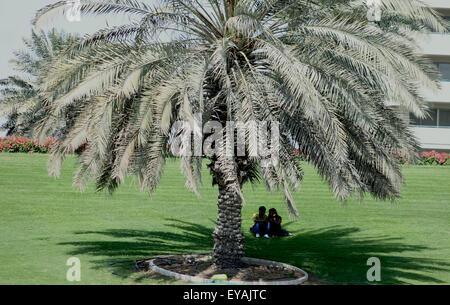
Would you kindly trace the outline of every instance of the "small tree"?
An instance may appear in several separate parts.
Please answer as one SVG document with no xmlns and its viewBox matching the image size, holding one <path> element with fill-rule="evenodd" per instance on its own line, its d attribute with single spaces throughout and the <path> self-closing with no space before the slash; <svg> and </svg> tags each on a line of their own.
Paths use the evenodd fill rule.
<svg viewBox="0 0 450 305">
<path fill-rule="evenodd" d="M 380 199 L 393 199 L 399 196 L 402 174 L 393 153 L 413 154 L 417 144 L 408 127 L 393 110 L 385 106 L 385 100 L 397 101 L 401 107 L 420 117 L 425 115 L 426 106 L 418 91 L 421 85 L 436 87 L 436 70 L 418 51 L 409 33 L 427 27 L 444 32 L 446 24 L 436 13 L 413 0 L 382 0 L 383 21 L 373 23 L 366 18 L 368 7 L 360 1 L 297 0 L 293 1 L 261 0 L 166 0 L 154 6 L 143 1 L 127 0 L 102 1 L 80 0 L 82 14 L 123 13 L 133 15 L 134 21 L 125 25 L 103 29 L 89 36 L 54 60 L 47 68 L 41 96 L 46 102 L 46 114 L 37 131 L 42 137 L 53 132 L 57 118 L 69 107 L 77 105 L 75 124 L 61 135 L 62 144 L 55 150 L 49 163 L 51 173 L 58 174 L 62 159 L 87 140 L 88 146 L 80 158 L 81 164 L 75 178 L 75 185 L 84 185 L 90 176 L 96 177 L 98 189 L 109 188 L 112 192 L 128 174 L 136 175 L 143 189 L 154 191 L 161 177 L 169 139 L 196 129 L 203 139 L 214 131 L 203 127 L 207 122 L 217 121 L 226 129 L 234 122 L 267 122 L 272 127 L 279 126 L 279 138 L 264 137 L 265 146 L 246 141 L 243 155 L 226 154 L 239 149 L 233 141 L 234 133 L 219 132 L 214 152 L 207 156 L 211 173 L 219 191 L 217 225 L 214 231 L 214 262 L 221 267 L 237 267 L 244 252 L 244 239 L 241 228 L 242 185 L 248 181 L 265 180 L 268 190 L 283 189 L 290 215 L 298 216 L 291 193 L 299 187 L 302 177 L 299 153 L 325 177 L 337 199 L 343 200 L 354 194 L 369 193 Z M 193 154 L 190 144 L 196 140 L 189 135 L 181 144 L 181 166 L 189 188 L 198 193 L 202 156 Z M 44 7 L 37 14 L 34 24 L 44 22 L 47 16 L 66 9 L 66 1 Z M 275 152 L 277 158 L 254 153 L 259 150 Z"/>
<path fill-rule="evenodd" d="M 22 75 L 11 76 L 0 80 L 0 115 L 6 116 L 6 122 L 0 128 L 7 131 L 7 135 L 11 135 L 30 136 L 36 123 L 44 116 L 45 107 L 42 106 L 42 101 L 39 97 L 39 87 L 42 83 L 41 74 L 47 65 L 51 63 L 51 60 L 61 52 L 68 46 L 80 40 L 76 36 L 59 32 L 54 29 L 47 33 L 43 32 L 37 33 L 33 31 L 30 39 L 23 39 L 26 50 L 14 51 L 14 59 L 10 61 L 14 65 L 14 69 Z M 62 127 L 66 125 L 72 125 L 70 112 L 65 115 L 60 117 L 64 119 L 58 124 Z"/>
</svg>

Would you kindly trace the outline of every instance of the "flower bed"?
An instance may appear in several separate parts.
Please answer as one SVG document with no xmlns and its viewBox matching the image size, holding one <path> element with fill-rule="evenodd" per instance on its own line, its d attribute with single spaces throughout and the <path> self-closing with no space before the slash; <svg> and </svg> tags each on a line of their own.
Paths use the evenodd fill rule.
<svg viewBox="0 0 450 305">
<path fill-rule="evenodd" d="M 422 152 L 415 155 L 418 157 L 418 161 L 414 164 L 421 165 L 450 165 L 450 153 L 440 153 L 433 150 L 434 151 Z M 408 157 L 406 154 L 398 154 L 400 155 L 396 155 L 396 157 L 400 163 L 404 165 L 408 165 L 413 163 Z"/>
<path fill-rule="evenodd" d="M 0 152 L 21 152 L 26 153 L 30 152 L 39 153 L 47 153 L 51 151 L 57 140 L 54 138 L 48 138 L 42 144 L 37 140 L 22 137 L 10 136 L 12 137 L 0 138 Z M 450 165 L 450 153 L 441 153 L 434 151 L 422 152 L 416 155 L 419 160 L 414 164 L 421 165 Z M 407 165 L 415 163 L 410 160 L 406 154 L 398 154 L 396 157 L 400 164 Z M 79 154 L 85 150 L 87 146 L 87 143 L 83 143 L 74 153 Z M 297 149 L 295 153 L 300 154 L 300 153 Z"/>
<path fill-rule="evenodd" d="M 435 151 L 431 151 L 429 152 L 422 152 L 421 155 L 421 159 L 418 164 L 425 165 L 450 165 L 450 153 L 439 153 Z"/>
<path fill-rule="evenodd" d="M 417 165 L 450 165 L 450 153 L 443 152 L 441 153 L 433 150 L 431 151 L 424 151 L 420 153 L 415 153 L 416 159 L 415 161 L 410 159 L 408 154 L 399 154 L 395 155 L 399 163 L 403 165 L 408 165 L 412 164 Z M 295 150 L 296 155 L 301 155 L 300 150 Z M 303 157 L 302 160 L 306 160 Z"/>
<path fill-rule="evenodd" d="M 42 144 L 37 140 L 30 139 L 23 137 L 10 136 L 12 137 L 0 138 L 0 152 L 8 152 L 12 153 L 16 152 L 29 153 L 27 152 L 40 153 L 49 153 L 56 142 L 56 138 L 50 138 L 46 139 Z"/>
</svg>

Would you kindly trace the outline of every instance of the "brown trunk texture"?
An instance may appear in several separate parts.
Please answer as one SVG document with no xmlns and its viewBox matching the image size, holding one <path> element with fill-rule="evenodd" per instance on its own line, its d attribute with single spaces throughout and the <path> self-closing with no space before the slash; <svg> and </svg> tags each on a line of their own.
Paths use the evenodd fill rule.
<svg viewBox="0 0 450 305">
<path fill-rule="evenodd" d="M 244 254 L 244 238 L 241 227 L 241 217 L 242 201 L 240 197 L 231 186 L 219 186 L 218 204 L 218 212 L 216 228 L 213 233 L 214 241 L 213 259 L 215 264 L 222 269 L 233 268 L 237 268 L 242 265 L 241 259 Z"/>
</svg>

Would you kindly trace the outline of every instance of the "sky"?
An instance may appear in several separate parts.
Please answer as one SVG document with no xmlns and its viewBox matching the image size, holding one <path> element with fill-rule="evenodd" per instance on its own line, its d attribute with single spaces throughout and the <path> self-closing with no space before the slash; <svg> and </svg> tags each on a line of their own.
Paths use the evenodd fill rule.
<svg viewBox="0 0 450 305">
<path fill-rule="evenodd" d="M 24 45 L 22 39 L 24 37 L 30 37 L 33 26 L 31 22 L 37 10 L 49 4 L 59 2 L 56 0 L 0 0 L 0 80 L 16 73 L 8 61 L 13 58 L 13 51 L 23 49 Z M 112 25 L 120 24 L 128 21 L 127 17 L 123 16 L 107 17 L 102 16 L 90 17 L 81 16 L 81 20 L 70 22 L 65 16 L 61 15 L 50 22 L 41 29 L 48 30 L 54 27 L 67 32 L 84 34 L 93 32 L 98 29 L 106 27 L 107 24 Z M 4 136 L 4 132 L 0 131 L 0 137 Z M 0 125 L 4 120 L 0 116 Z"/>
</svg>

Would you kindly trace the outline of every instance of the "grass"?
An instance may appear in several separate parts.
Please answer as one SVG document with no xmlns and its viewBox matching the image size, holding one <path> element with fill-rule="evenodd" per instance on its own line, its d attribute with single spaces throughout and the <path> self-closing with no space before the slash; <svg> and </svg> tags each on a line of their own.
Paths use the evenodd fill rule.
<svg viewBox="0 0 450 305">
<path fill-rule="evenodd" d="M 81 262 L 81 284 L 137 284 L 176 283 L 166 278 L 145 278 L 133 271 L 132 260 L 160 254 L 209 252 L 212 248 L 212 231 L 215 223 L 217 189 L 212 187 L 210 178 L 205 170 L 200 200 L 184 188 L 184 180 L 176 161 L 169 161 L 159 188 L 150 201 L 147 194 L 141 192 L 132 178 L 112 196 L 106 193 L 95 193 L 92 188 L 81 194 L 71 187 L 72 175 L 76 168 L 76 158 L 69 158 L 64 165 L 61 177 L 56 180 L 46 175 L 46 155 L 33 155 L 0 153 L 0 284 L 66 284 L 67 258 L 77 256 Z M 401 199 L 394 203 L 382 202 L 367 198 L 360 205 L 355 199 L 343 204 L 335 201 L 326 185 L 310 166 L 305 166 L 305 177 L 301 191 L 294 195 L 302 218 L 295 222 L 288 221 L 281 194 L 267 194 L 263 185 L 246 186 L 244 192 L 247 202 L 243 209 L 243 227 L 246 237 L 246 255 L 285 262 L 298 266 L 331 284 L 366 284 L 367 258 L 375 256 L 381 260 L 381 284 L 450 284 L 450 167 L 404 167 L 406 182 Z M 252 215 L 262 203 L 268 208 L 275 207 L 283 217 L 285 227 L 293 233 L 292 237 L 265 240 L 253 238 L 249 232 Z"/>
</svg>

